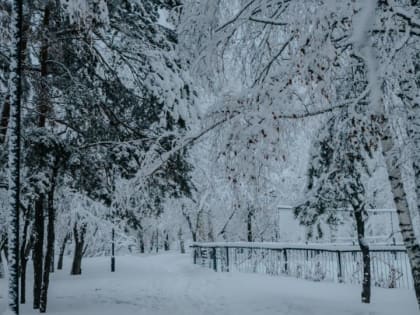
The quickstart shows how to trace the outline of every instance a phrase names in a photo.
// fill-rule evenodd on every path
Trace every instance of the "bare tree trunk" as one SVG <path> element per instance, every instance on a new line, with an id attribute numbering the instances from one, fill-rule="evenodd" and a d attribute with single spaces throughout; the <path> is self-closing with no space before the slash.
<path id="1" fill-rule="evenodd" d="M 34 233 L 33 237 L 34 241 L 32 258 L 33 258 L 34 279 L 33 288 L 33 309 L 39 309 L 40 303 L 40 295 L 42 283 L 43 257 L 44 226 L 44 196 L 40 195 L 35 202 L 35 206 L 34 210 L 35 212 L 34 225 L 33 229 Z"/>
<path id="2" fill-rule="evenodd" d="M 382 134 L 381 141 L 382 147 L 392 191 L 398 217 L 400 230 L 402 234 L 404 244 L 406 248 L 409 259 L 413 277 L 414 287 L 419 307 L 420 307 L 420 245 L 416 237 L 413 227 L 413 223 L 406 194 L 403 185 L 403 179 L 398 157 L 391 154 L 394 147 L 394 141 L 390 125 L 387 119 L 381 119 Z"/>
<path id="3" fill-rule="evenodd" d="M 159 231 L 160 230 L 156 229 L 155 238 L 155 245 L 156 253 L 158 253 L 159 249 Z"/>
<path id="4" fill-rule="evenodd" d="M 57 265 L 57 270 L 62 270 L 63 266 L 63 260 L 66 244 L 70 238 L 70 234 L 66 234 L 64 238 L 60 247 L 60 248 Z"/>
<path id="5" fill-rule="evenodd" d="M 211 216 L 209 212 L 207 214 L 207 218 L 208 232 L 207 237 L 208 241 L 213 242 L 215 241 L 213 225 L 211 218 Z"/>
<path id="6" fill-rule="evenodd" d="M 19 314 L 19 226 L 20 204 L 20 190 L 21 186 L 20 182 L 21 130 L 21 109 L 23 62 L 24 54 L 23 40 L 24 36 L 23 19 L 23 0 L 15 0 L 11 2 L 12 6 L 10 26 L 11 47 L 10 62 L 9 86 L 10 104 L 9 134 L 8 153 L 9 180 L 8 189 L 9 196 L 8 233 L 8 267 L 9 271 L 8 276 L 8 312 L 11 314 Z"/>
<path id="7" fill-rule="evenodd" d="M 178 233 L 178 237 L 180 249 L 180 253 L 183 254 L 185 254 L 185 243 L 183 237 L 183 233 L 182 228 L 179 228 Z"/>
<path id="8" fill-rule="evenodd" d="M 4 268 L 2 259 L 0 254 L 0 280 L 1 279 L 5 278 L 4 277 Z M 2 249 L 0 246 L 0 252 L 1 254 Z"/>
<path id="9" fill-rule="evenodd" d="M 34 305 L 33 303 L 34 310 L 40 308 L 41 298 L 41 292 L 43 284 L 43 249 L 44 227 L 44 217 L 43 208 L 44 200 L 48 197 L 41 194 L 36 202 L 39 206 L 35 205 L 35 220 L 37 220 L 34 225 L 34 230 L 36 230 L 37 239 L 35 240 L 34 251 Z M 39 101 L 37 106 L 38 114 L 38 127 L 45 128 L 46 122 L 46 115 L 51 106 L 49 98 L 47 79 L 48 77 L 48 61 L 49 57 L 48 52 L 48 36 L 43 36 L 40 51 L 40 76 L 41 74 L 39 90 Z M 47 32 L 49 28 L 50 17 L 51 13 L 51 1 L 48 0 L 45 6 L 43 20 L 43 31 Z M 46 310 L 40 309 L 41 313 Z"/>
<path id="10" fill-rule="evenodd" d="M 149 253 L 151 253 L 153 251 L 154 245 L 155 232 L 152 232 L 152 234 L 150 240 L 149 249 Z"/>
<path id="11" fill-rule="evenodd" d="M 183 214 L 186 220 L 192 236 L 193 242 L 197 242 L 197 233 L 196 229 L 193 228 L 193 224 L 192 223 L 191 218 L 183 209 Z"/>
<path id="12" fill-rule="evenodd" d="M 169 251 L 170 250 L 169 235 L 165 230 L 164 248 L 165 251 Z"/>
<path id="13" fill-rule="evenodd" d="M 30 224 L 30 219 L 29 215 L 30 215 L 29 211 L 26 211 L 22 238 L 22 242 L 20 252 L 20 261 L 21 265 L 20 272 L 21 270 L 20 286 L 21 284 L 20 291 L 20 303 L 25 305 L 26 301 L 26 270 L 28 258 L 32 241 L 32 237 L 30 237 L 28 241 L 27 239 L 29 226 Z"/>
<path id="14" fill-rule="evenodd" d="M 420 161 L 415 161 L 417 162 L 413 163 L 413 167 L 415 179 L 415 188 L 417 200 L 417 211 L 419 212 L 418 214 L 420 217 Z"/>
<path id="15" fill-rule="evenodd" d="M 50 269 L 50 273 L 54 273 L 55 269 L 55 245 L 53 245 L 53 251 L 51 257 Z"/>
<path id="16" fill-rule="evenodd" d="M 371 279 L 370 260 L 370 256 L 369 247 L 366 241 L 365 236 L 365 223 L 363 217 L 363 213 L 364 209 L 356 208 L 354 212 L 356 222 L 357 234 L 358 242 L 362 252 L 363 270 L 362 291 L 361 298 L 363 303 L 370 303 L 371 291 Z"/>
<path id="17" fill-rule="evenodd" d="M 54 195 L 56 183 L 56 178 L 58 174 L 58 160 L 56 160 L 51 177 L 51 185 L 50 189 L 48 193 L 48 207 L 47 242 L 45 259 L 44 263 L 43 280 L 41 289 L 40 300 L 40 313 L 46 313 L 49 282 L 50 269 L 53 262 L 54 249 L 55 237 L 55 218 L 54 199 Z"/>
<path id="18" fill-rule="evenodd" d="M 248 242 L 252 242 L 253 241 L 252 224 L 253 211 L 249 208 L 248 207 L 247 222 L 247 240 Z"/>
<path id="19" fill-rule="evenodd" d="M 3 238 L 5 239 L 0 239 L 0 279 L 4 278 L 6 274 L 5 269 L 6 268 L 5 263 L 2 259 L 2 252 L 5 253 L 7 252 L 6 244 L 7 242 L 7 237 Z"/>
<path id="20" fill-rule="evenodd" d="M 3 143 L 5 142 L 8 125 L 9 121 L 10 111 L 10 98 L 9 95 L 6 99 L 2 109 L 0 121 L 0 142 Z"/>
<path id="21" fill-rule="evenodd" d="M 82 273 L 81 264 L 83 255 L 84 243 L 84 239 L 86 231 L 86 225 L 84 224 L 81 225 L 80 230 L 78 230 L 76 222 L 73 229 L 73 233 L 75 245 L 74 254 L 71 272 L 71 275 L 79 275 Z"/>
<path id="22" fill-rule="evenodd" d="M 144 253 L 145 251 L 144 237 L 144 233 L 142 228 L 140 228 L 137 234 L 139 245 L 139 251 L 140 253 Z"/>
<path id="23" fill-rule="evenodd" d="M 239 208 L 235 205 L 233 210 L 229 216 L 227 220 L 223 226 L 223 227 L 218 234 L 219 235 L 221 235 L 226 242 L 228 239 L 227 233 L 227 228 L 232 219 L 236 213 L 238 209 Z"/>

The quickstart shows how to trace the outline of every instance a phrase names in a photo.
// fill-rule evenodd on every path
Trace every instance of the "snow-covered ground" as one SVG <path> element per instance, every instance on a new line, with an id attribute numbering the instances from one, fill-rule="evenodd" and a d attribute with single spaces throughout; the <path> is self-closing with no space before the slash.
<path id="1" fill-rule="evenodd" d="M 51 283 L 48 314 L 83 315 L 212 315 L 368 315 L 418 315 L 414 292 L 407 290 L 373 288 L 372 304 L 363 306 L 360 302 L 360 290 L 359 286 L 328 283 L 320 283 L 284 277 L 273 277 L 265 275 L 236 273 L 216 273 L 209 269 L 193 265 L 190 256 L 171 253 L 152 256 L 127 256 L 117 257 L 117 273 L 109 273 L 109 258 L 92 258 L 84 260 L 83 276 L 75 277 L 68 274 L 69 260 L 65 266 L 65 270 L 54 273 Z M 6 280 L 0 279 L 0 315 L 5 308 L 4 288 Z M 22 307 L 22 314 L 40 314 L 30 308 L 31 302 L 29 298 L 28 304 Z M 28 290 L 29 296 L 32 290 L 29 282 Z"/>

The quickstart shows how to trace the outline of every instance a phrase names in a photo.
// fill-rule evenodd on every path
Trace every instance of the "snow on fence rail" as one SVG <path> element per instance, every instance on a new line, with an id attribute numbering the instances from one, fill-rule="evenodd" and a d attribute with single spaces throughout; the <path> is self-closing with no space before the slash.
<path id="1" fill-rule="evenodd" d="M 287 275 L 314 281 L 331 281 L 335 282 L 361 284 L 363 276 L 362 254 L 359 247 L 351 245 L 291 244 L 271 243 L 256 243 L 237 242 L 233 243 L 195 243 L 191 245 L 194 263 L 211 268 L 217 271 L 228 272 L 233 271 L 259 273 L 274 275 Z M 372 284 L 379 287 L 390 288 L 413 288 L 411 272 L 405 248 L 401 246 L 376 246 L 370 246 Z"/>

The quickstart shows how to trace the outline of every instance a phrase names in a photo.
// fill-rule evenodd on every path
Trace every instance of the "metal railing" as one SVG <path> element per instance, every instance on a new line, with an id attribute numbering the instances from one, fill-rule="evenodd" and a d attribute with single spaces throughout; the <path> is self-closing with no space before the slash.
<path id="1" fill-rule="evenodd" d="M 345 245 L 315 245 L 264 243 L 195 243 L 191 245 L 194 264 L 206 266 L 216 271 L 229 272 L 233 271 L 259 273 L 274 275 L 285 275 L 315 281 L 329 281 L 343 283 L 361 284 L 363 276 L 362 254 L 359 246 Z M 404 247 L 398 246 L 370 246 L 372 286 L 388 288 L 413 288 L 412 276 L 408 258 Z"/>

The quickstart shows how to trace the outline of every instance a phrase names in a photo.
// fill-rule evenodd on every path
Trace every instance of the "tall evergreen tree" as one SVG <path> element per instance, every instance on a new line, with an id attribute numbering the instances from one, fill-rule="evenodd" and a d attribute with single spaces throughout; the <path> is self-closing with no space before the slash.
<path id="1" fill-rule="evenodd" d="M 55 193 L 57 186 L 66 186 L 110 207 L 117 179 L 124 178 L 133 179 L 142 192 L 153 196 L 154 203 L 149 205 L 157 214 L 165 197 L 189 193 L 189 164 L 185 161 L 186 150 L 178 150 L 162 169 L 149 178 L 136 178 L 136 173 L 176 146 L 187 130 L 194 94 L 187 75 L 176 52 L 176 34 L 168 25 L 159 25 L 159 12 L 177 5 L 175 1 L 53 1 L 22 1 L 25 17 L 23 23 L 25 34 L 21 57 L 25 56 L 24 79 L 26 94 L 24 123 L 25 144 L 24 149 L 24 199 L 28 206 L 25 212 L 25 234 L 21 252 L 26 253 L 28 248 L 32 247 L 34 266 L 34 307 L 45 312 L 53 247 L 56 216 Z M 1 126 L 13 128 L 13 121 L 8 119 L 8 107 L 14 101 L 5 87 L 9 65 L 14 66 L 5 55 L 2 44 L 0 48 L 0 101 L 3 107 Z M 8 3 L 1 1 L 0 8 L 2 26 L 0 35 L 8 42 L 16 38 L 5 31 L 10 24 Z M 85 238 L 85 222 L 74 222 L 73 237 L 77 238 L 76 243 Z M 22 261 L 22 268 L 26 268 L 26 260 Z M 3 140 L 5 134 L 1 128 Z"/>

